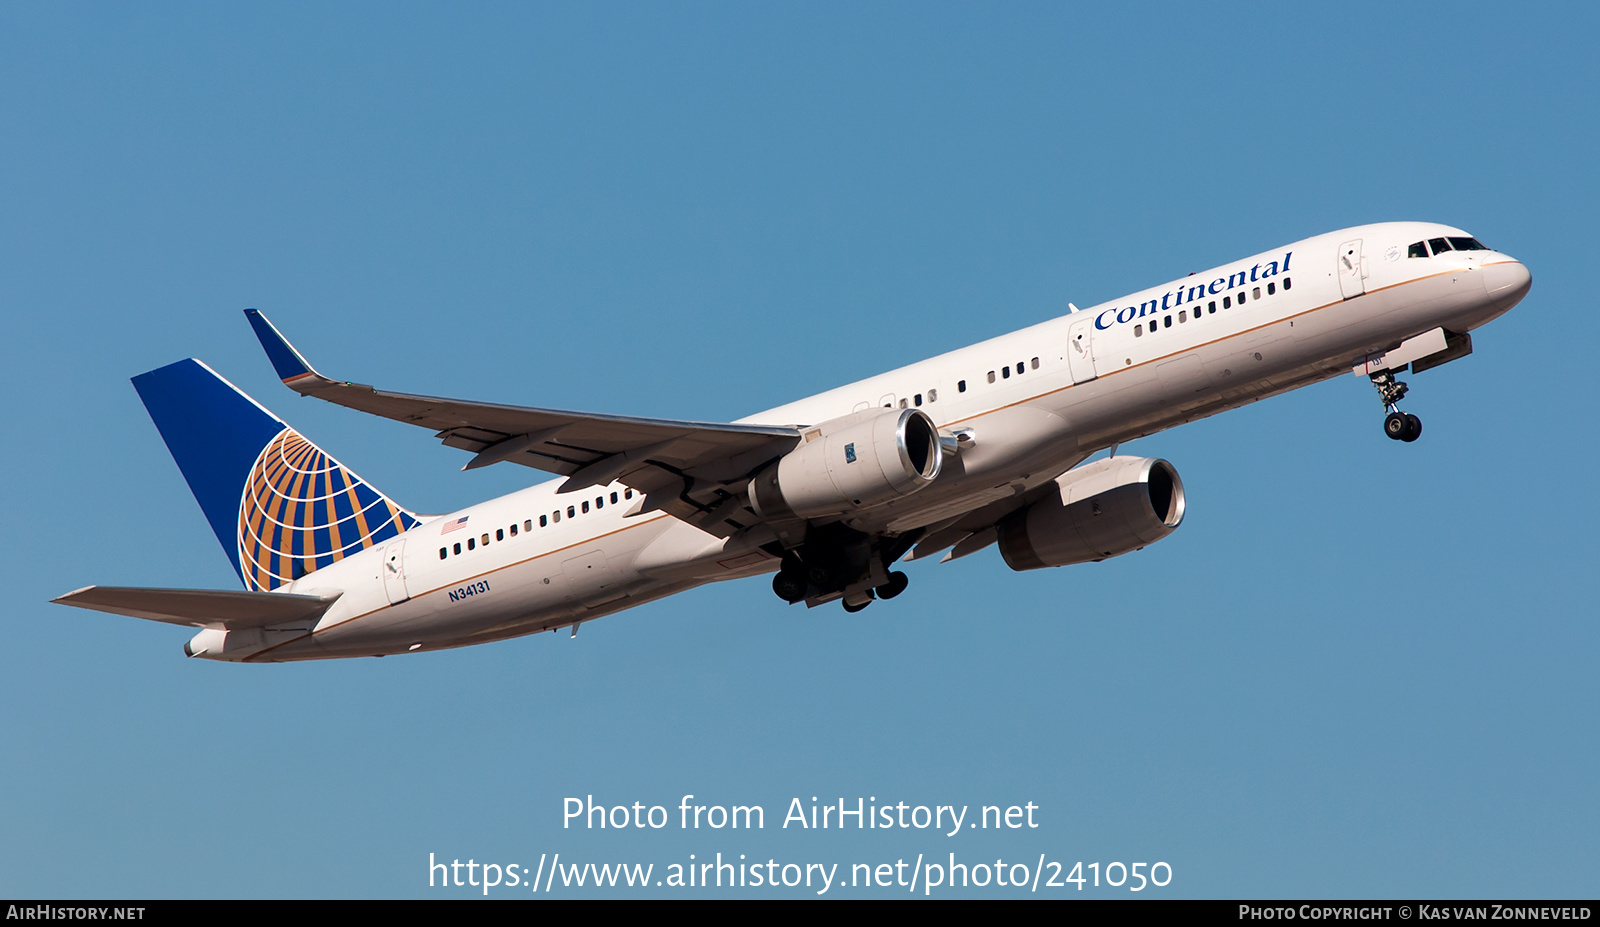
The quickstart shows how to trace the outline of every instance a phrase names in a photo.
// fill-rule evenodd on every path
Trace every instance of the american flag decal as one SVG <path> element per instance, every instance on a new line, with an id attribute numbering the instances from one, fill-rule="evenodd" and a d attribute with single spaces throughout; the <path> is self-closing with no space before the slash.
<path id="1" fill-rule="evenodd" d="M 464 527 L 468 520 L 469 516 L 463 516 L 445 523 L 441 530 L 440 534 L 447 534 L 453 531 Z"/>

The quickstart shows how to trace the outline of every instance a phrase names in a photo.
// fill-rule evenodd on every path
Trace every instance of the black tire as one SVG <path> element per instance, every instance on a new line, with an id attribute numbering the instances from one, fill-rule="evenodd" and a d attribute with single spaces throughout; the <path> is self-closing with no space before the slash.
<path id="1" fill-rule="evenodd" d="M 1385 434 L 1391 439 L 1398 440 L 1404 440 L 1411 427 L 1407 415 L 1400 412 L 1394 412 L 1387 416 L 1384 423 Z"/>
<path id="2" fill-rule="evenodd" d="M 1407 413 L 1405 417 L 1407 421 L 1407 429 L 1401 440 L 1409 443 L 1417 440 L 1422 435 L 1422 424 L 1419 418 L 1412 414 Z"/>
<path id="3" fill-rule="evenodd" d="M 786 571 L 780 571 L 773 579 L 772 586 L 774 593 L 781 599 L 791 604 L 795 603 L 804 599 L 807 587 L 805 576 L 801 573 Z"/>
<path id="4" fill-rule="evenodd" d="M 890 577 L 888 581 L 874 590 L 878 598 L 887 600 L 895 597 L 902 593 L 909 586 L 909 579 L 903 572 L 895 571 L 890 573 Z"/>

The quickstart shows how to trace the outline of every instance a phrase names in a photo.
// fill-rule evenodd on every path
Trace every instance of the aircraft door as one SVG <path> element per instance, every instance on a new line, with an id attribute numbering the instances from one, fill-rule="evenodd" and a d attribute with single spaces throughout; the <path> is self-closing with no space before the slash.
<path id="1" fill-rule="evenodd" d="M 1094 365 L 1092 340 L 1094 331 L 1094 319 L 1089 315 L 1075 321 L 1069 328 L 1067 353 L 1068 365 L 1075 384 L 1095 379 L 1097 375 Z"/>
<path id="2" fill-rule="evenodd" d="M 1337 269 L 1342 295 L 1346 300 L 1364 294 L 1364 274 L 1362 266 L 1362 239 L 1357 239 L 1342 243 L 1339 247 L 1337 262 Z"/>
<path id="3" fill-rule="evenodd" d="M 385 592 L 391 605 L 406 601 L 410 597 L 407 589 L 404 570 L 403 554 L 406 538 L 403 534 L 385 545 L 382 550 L 383 563 L 381 568 Z"/>

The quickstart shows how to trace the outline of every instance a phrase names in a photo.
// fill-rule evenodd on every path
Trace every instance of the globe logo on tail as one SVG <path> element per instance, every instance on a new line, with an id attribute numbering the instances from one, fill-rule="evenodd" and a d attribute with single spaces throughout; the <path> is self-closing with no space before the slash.
<path id="1" fill-rule="evenodd" d="M 383 542 L 416 525 L 419 521 L 291 428 L 285 427 L 263 447 L 246 481 L 239 508 L 238 533 L 238 564 L 248 589 L 272 590 L 353 554 Z"/>

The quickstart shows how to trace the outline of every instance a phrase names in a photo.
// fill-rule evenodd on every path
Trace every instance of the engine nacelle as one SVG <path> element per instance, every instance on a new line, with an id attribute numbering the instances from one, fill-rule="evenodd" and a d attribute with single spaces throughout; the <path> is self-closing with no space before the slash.
<path id="1" fill-rule="evenodd" d="M 759 514 L 768 519 L 813 518 L 849 513 L 904 497 L 930 484 L 939 475 L 943 455 L 936 426 L 925 412 L 914 408 L 900 410 L 872 409 L 821 424 L 813 437 L 758 474 L 750 483 L 751 506 Z"/>
<path id="2" fill-rule="evenodd" d="M 1183 486 L 1173 466 L 1164 460 L 1114 456 L 1072 470 L 1056 479 L 1056 491 L 999 522 L 999 549 L 1008 566 L 1018 571 L 1101 560 L 1135 550 L 1168 536 L 1181 523 L 1185 506 Z"/>

